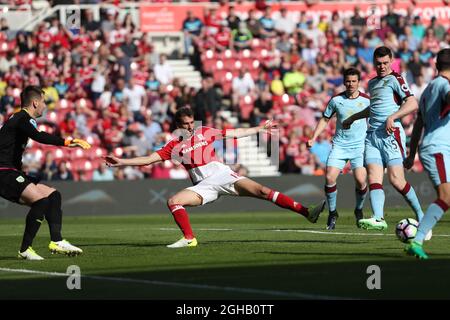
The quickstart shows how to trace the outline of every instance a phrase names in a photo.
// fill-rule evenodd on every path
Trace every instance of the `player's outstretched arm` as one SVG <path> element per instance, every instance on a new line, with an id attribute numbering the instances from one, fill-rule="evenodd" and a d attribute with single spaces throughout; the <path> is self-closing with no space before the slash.
<path id="1" fill-rule="evenodd" d="M 414 124 L 413 130 L 411 136 L 410 145 L 410 149 L 408 157 L 404 160 L 403 164 L 406 169 L 410 169 L 413 166 L 416 153 L 419 141 L 421 137 L 423 128 L 423 120 L 420 113 L 419 113 L 417 118 Z"/>
<path id="2" fill-rule="evenodd" d="M 19 129 L 29 137 L 33 140 L 43 144 L 59 146 L 76 147 L 81 147 L 84 149 L 88 149 L 91 147 L 89 143 L 81 139 L 72 139 L 70 138 L 66 139 L 37 130 L 37 125 L 34 119 L 28 121 L 22 121 L 19 125 Z"/>
<path id="3" fill-rule="evenodd" d="M 314 131 L 313 136 L 310 140 L 307 141 L 307 147 L 310 148 L 312 147 L 314 143 L 317 138 L 324 130 L 327 126 L 330 119 L 325 117 L 322 117 L 319 121 Z"/>
<path id="4" fill-rule="evenodd" d="M 395 129 L 395 120 L 396 120 L 400 119 L 409 114 L 418 110 L 418 104 L 417 99 L 413 96 L 409 96 L 401 106 L 399 110 L 387 118 L 386 123 L 386 130 L 388 133 L 392 133 Z"/>
<path id="5" fill-rule="evenodd" d="M 112 167 L 127 166 L 143 166 L 152 164 L 163 160 L 157 152 L 153 152 L 151 155 L 143 157 L 137 157 L 128 159 L 124 159 L 116 157 L 112 155 L 110 155 L 103 157 L 103 158 L 108 166 Z"/>
<path id="6" fill-rule="evenodd" d="M 274 120 L 270 119 L 272 120 L 268 120 L 263 124 L 257 127 L 247 128 L 242 128 L 227 130 L 226 131 L 224 138 L 240 138 L 244 137 L 258 134 L 260 132 L 266 132 L 270 133 L 271 129 L 275 129 L 277 127 L 277 123 Z"/>
<path id="7" fill-rule="evenodd" d="M 344 129 L 349 129 L 352 123 L 357 120 L 365 118 L 368 118 L 370 115 L 370 107 L 367 107 L 367 108 L 355 114 L 344 120 L 342 124 Z"/>

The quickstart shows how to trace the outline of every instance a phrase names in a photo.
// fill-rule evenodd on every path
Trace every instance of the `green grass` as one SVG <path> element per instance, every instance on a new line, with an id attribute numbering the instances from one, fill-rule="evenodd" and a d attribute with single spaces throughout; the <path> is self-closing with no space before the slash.
<path id="1" fill-rule="evenodd" d="M 433 240 L 424 246 L 432 259 L 425 261 L 419 261 L 402 253 L 404 245 L 395 238 L 394 229 L 396 222 L 405 217 L 413 217 L 409 210 L 390 210 L 387 219 L 389 230 L 383 235 L 357 229 L 351 212 L 341 212 L 335 232 L 324 231 L 326 212 L 315 226 L 302 217 L 288 212 L 257 213 L 196 214 L 193 208 L 190 218 L 200 244 L 195 248 L 169 249 L 164 246 L 177 240 L 181 235 L 170 215 L 91 217 L 65 217 L 63 231 L 65 238 L 84 249 L 84 254 L 78 257 L 52 256 L 48 251 L 48 227 L 44 224 L 32 247 L 47 260 L 34 262 L 17 260 L 16 256 L 23 230 L 23 219 L 0 219 L 0 268 L 21 269 L 65 273 L 68 266 L 77 265 L 82 269 L 81 290 L 68 290 L 66 286 L 67 277 L 0 271 L 0 299 L 22 298 L 41 299 L 263 299 L 344 298 L 450 298 L 450 235 L 450 221 L 446 217 L 435 227 Z M 374 264 L 381 267 L 381 290 L 368 290 L 366 284 L 368 276 L 367 267 Z M 325 233 L 310 233 L 318 230 Z"/>

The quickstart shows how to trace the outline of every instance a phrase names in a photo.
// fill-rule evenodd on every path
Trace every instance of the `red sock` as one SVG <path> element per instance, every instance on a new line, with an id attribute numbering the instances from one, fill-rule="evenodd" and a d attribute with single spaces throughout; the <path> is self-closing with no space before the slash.
<path id="1" fill-rule="evenodd" d="M 176 223 L 183 233 L 184 237 L 189 240 L 194 238 L 195 237 L 192 230 L 189 220 L 189 217 L 184 207 L 180 205 L 170 205 L 168 206 L 174 218 Z"/>
<path id="2" fill-rule="evenodd" d="M 287 196 L 280 192 L 271 190 L 267 199 L 273 202 L 277 205 L 282 208 L 289 209 L 297 213 L 299 213 L 306 217 L 307 217 L 309 213 L 307 208 L 303 206 L 299 203 L 294 201 L 293 199 L 288 196 Z"/>

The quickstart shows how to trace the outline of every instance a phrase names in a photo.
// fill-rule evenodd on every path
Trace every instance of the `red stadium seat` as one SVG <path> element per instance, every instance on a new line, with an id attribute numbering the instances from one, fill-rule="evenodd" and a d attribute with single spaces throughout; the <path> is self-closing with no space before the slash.
<path id="1" fill-rule="evenodd" d="M 223 69 L 228 70 L 235 70 L 235 64 L 237 60 L 233 58 L 228 58 L 230 59 L 224 59 L 223 62 Z"/>
<path id="2" fill-rule="evenodd" d="M 222 83 L 222 88 L 224 95 L 229 96 L 231 94 L 232 84 L 231 82 L 226 82 Z"/>
<path id="3" fill-rule="evenodd" d="M 86 171 L 93 170 L 93 164 L 90 160 L 82 159 L 78 159 L 70 162 L 71 165 L 70 166 L 71 171 Z"/>
<path id="4" fill-rule="evenodd" d="M 216 67 L 216 64 L 217 60 L 213 59 L 207 59 L 209 60 L 204 60 L 202 61 L 203 65 L 203 71 L 209 73 L 213 71 Z"/>
<path id="5" fill-rule="evenodd" d="M 224 82 L 225 80 L 226 82 L 226 76 L 231 72 L 227 70 L 219 70 L 215 72 L 214 71 L 213 76 L 215 83 L 219 83 L 219 84 Z"/>
<path id="6" fill-rule="evenodd" d="M 226 51 L 225 49 L 225 51 L 221 53 L 220 58 L 223 60 L 232 59 L 236 59 L 237 57 L 237 55 L 235 51 L 227 49 Z"/>
<path id="7" fill-rule="evenodd" d="M 93 147 L 89 149 L 84 151 L 86 154 L 87 158 L 94 161 L 101 158 L 102 157 L 107 155 L 107 150 L 100 147 Z"/>
<path id="8" fill-rule="evenodd" d="M 242 121 L 248 121 L 252 112 L 254 108 L 254 100 L 250 95 L 246 95 L 246 96 L 240 98 L 239 105 L 239 107 L 240 117 Z"/>
<path id="9" fill-rule="evenodd" d="M 70 157 L 70 161 L 71 160 L 88 159 L 88 155 L 87 154 L 83 149 L 79 148 L 74 148 L 71 153 Z"/>

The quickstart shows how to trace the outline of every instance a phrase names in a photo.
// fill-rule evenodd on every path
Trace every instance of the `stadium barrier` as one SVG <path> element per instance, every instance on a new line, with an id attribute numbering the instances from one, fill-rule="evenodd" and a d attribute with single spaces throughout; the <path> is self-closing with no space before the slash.
<path id="1" fill-rule="evenodd" d="M 56 187 L 62 194 L 64 215 L 116 215 L 168 213 L 166 202 L 167 198 L 182 189 L 191 185 L 188 180 L 141 180 L 137 181 L 85 182 L 51 182 L 47 184 Z M 280 191 L 307 205 L 314 203 L 325 198 L 323 189 L 324 183 L 324 177 L 320 177 L 296 175 L 285 175 L 280 177 L 255 178 L 255 180 L 267 186 Z M 225 196 L 215 202 L 198 208 L 193 208 L 188 211 L 195 213 L 199 212 L 214 213 L 261 211 L 280 211 L 281 209 L 266 201 L 248 198 L 240 198 Z M 426 174 L 409 174 L 407 178 L 416 191 L 424 209 L 436 198 L 435 191 Z M 353 209 L 355 201 L 354 182 L 352 175 L 344 175 L 338 179 L 338 208 Z M 385 214 L 389 215 L 389 208 L 402 207 L 407 207 L 406 200 L 385 180 L 384 189 L 386 196 Z M 24 217 L 29 208 L 17 205 L 0 198 L 0 217 Z M 369 197 L 365 204 L 366 211 L 370 212 Z"/>

